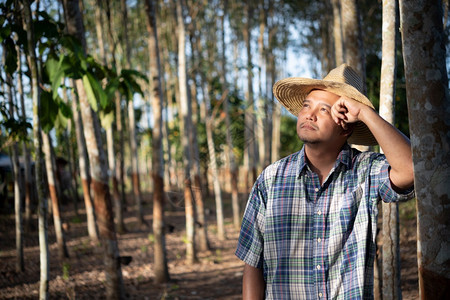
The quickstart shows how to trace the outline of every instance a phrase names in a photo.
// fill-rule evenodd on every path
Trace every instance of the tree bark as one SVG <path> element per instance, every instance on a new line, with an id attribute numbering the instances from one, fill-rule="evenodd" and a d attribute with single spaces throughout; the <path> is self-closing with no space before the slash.
<path id="1" fill-rule="evenodd" d="M 84 201 L 85 205 L 87 224 L 88 233 L 90 238 L 92 242 L 98 242 L 99 239 L 98 234 L 98 228 L 96 222 L 95 212 L 93 204 L 93 200 L 91 196 L 90 189 L 90 185 L 89 164 L 86 143 L 83 131 L 84 131 L 82 122 L 81 117 L 81 113 L 78 104 L 79 103 L 78 94 L 75 93 L 73 89 L 76 89 L 75 81 L 72 81 L 72 110 L 74 114 L 73 118 L 74 120 L 76 137 L 77 141 L 78 159 L 79 166 L 80 170 L 80 175 Z"/>
<path id="2" fill-rule="evenodd" d="M 125 294 L 119 257 L 119 250 L 114 225 L 112 210 L 111 197 L 109 191 L 106 157 L 103 148 L 100 130 L 100 125 L 97 116 L 88 103 L 84 87 L 81 80 L 77 80 L 76 83 L 80 101 L 80 107 L 86 141 L 89 146 L 88 149 L 92 182 L 92 186 L 94 190 L 94 203 L 99 229 L 99 233 L 104 253 L 106 298 L 111 299 L 121 299 L 125 297 Z M 77 0 L 63 0 L 64 10 L 66 17 L 68 32 L 75 35 L 85 44 L 82 16 Z"/>
<path id="3" fill-rule="evenodd" d="M 15 266 L 17 272 L 24 272 L 23 239 L 22 204 L 21 206 L 22 194 L 23 196 L 21 188 L 22 184 L 21 179 L 22 178 L 20 169 L 19 158 L 18 146 L 15 140 L 10 147 L 11 152 L 12 168 L 14 183 L 14 196 L 15 218 L 15 226 L 16 248 L 16 262 Z M 12 83 L 12 79 L 10 75 L 6 73 L 6 78 L 8 89 L 8 97 L 10 109 L 10 118 L 15 119 L 15 113 L 13 95 Z M 4 55 L 6 58 L 6 48 L 3 48 Z"/>
<path id="4" fill-rule="evenodd" d="M 342 21 L 342 11 L 341 0 L 331 0 L 333 11 L 333 31 L 334 41 L 335 57 L 336 65 L 338 66 L 345 62 L 344 58 L 345 56 L 345 49 L 343 46 L 343 29 L 341 19 Z"/>
<path id="5" fill-rule="evenodd" d="M 136 132 L 136 125 L 134 103 L 133 97 L 132 99 L 128 99 L 128 106 L 129 128 L 131 162 L 132 172 L 131 177 L 132 181 L 133 193 L 136 206 L 136 212 L 138 224 L 140 226 L 145 225 L 140 184 L 139 167 L 137 139 Z M 128 34 L 128 22 L 127 7 L 126 0 L 121 0 L 122 19 L 124 28 L 123 34 L 125 42 L 125 62 L 126 68 L 130 68 L 131 60 L 130 54 L 131 50 L 129 43 Z"/>
<path id="6" fill-rule="evenodd" d="M 189 132 L 193 129 L 191 124 L 192 110 L 191 105 L 189 101 L 187 88 L 186 65 L 185 42 L 185 34 L 184 19 L 182 14 L 183 10 L 183 5 L 182 0 L 178 0 L 176 10 L 177 14 L 178 32 L 178 71 L 179 81 L 180 99 L 179 99 L 181 111 L 180 112 L 180 131 L 184 152 L 183 150 L 184 180 L 184 192 L 186 223 L 186 259 L 188 264 L 192 264 L 197 261 L 197 257 L 195 243 L 195 211 L 193 194 L 191 188 L 191 159 L 193 150 L 190 145 Z"/>
<path id="7" fill-rule="evenodd" d="M 244 176 L 246 193 L 249 193 L 251 186 L 256 179 L 254 174 L 256 170 L 255 167 L 256 152 L 255 133 L 254 115 L 253 82 L 251 38 L 251 20 L 253 16 L 253 11 L 250 3 L 246 3 L 246 22 L 243 32 L 246 46 L 247 60 L 247 106 L 245 110 L 245 127 L 244 134 L 245 138 L 244 159 L 244 168 L 245 174 Z"/>
<path id="8" fill-rule="evenodd" d="M 43 187 L 44 178 L 43 177 L 43 167 L 42 142 L 40 134 L 40 119 L 39 115 L 40 99 L 39 77 L 35 47 L 33 22 L 29 0 L 24 0 L 22 9 L 23 27 L 27 34 L 28 56 L 31 75 L 33 110 L 33 138 L 35 150 L 35 174 L 37 189 L 38 211 L 39 244 L 40 252 L 40 272 L 39 299 L 48 299 L 49 283 L 49 268 L 50 264 L 49 259 L 48 230 L 47 212 L 48 206 Z"/>
<path id="9" fill-rule="evenodd" d="M 395 116 L 395 94 L 396 62 L 397 17 L 397 1 L 393 0 L 391 1 L 383 1 L 383 17 L 382 22 L 383 26 L 382 39 L 382 57 L 379 114 L 389 123 L 394 124 Z M 399 218 L 398 203 L 387 203 L 383 202 L 382 207 L 383 225 L 382 268 L 383 272 L 382 281 L 382 291 L 383 299 L 402 299 L 401 293 L 399 239 Z"/>
<path id="10" fill-rule="evenodd" d="M 65 241 L 65 237 L 62 225 L 60 210 L 60 202 L 57 191 L 56 180 L 55 172 L 54 159 L 52 155 L 51 144 L 50 138 L 48 133 L 42 133 L 43 145 L 43 152 L 44 150 L 46 169 L 48 186 L 50 195 L 50 198 L 52 202 L 52 208 L 53 220 L 55 229 L 55 233 L 57 241 L 58 251 L 59 257 L 61 261 L 68 257 L 68 253 Z"/>
<path id="11" fill-rule="evenodd" d="M 445 36 L 442 23 L 443 18 L 442 9 L 439 1 L 400 0 L 400 12 L 403 50 L 409 117 L 409 122 L 415 174 L 415 186 L 417 203 L 419 291 L 420 299 L 450 299 L 450 241 L 448 237 L 450 230 L 450 186 L 447 181 L 450 176 L 449 164 L 450 160 L 450 135 L 450 125 L 448 121 L 448 109 L 450 102 L 446 64 Z"/>
<path id="12" fill-rule="evenodd" d="M 22 141 L 22 151 L 24 158 L 24 186 L 25 202 L 23 223 L 25 231 L 29 231 L 30 227 L 31 217 L 31 212 L 32 200 L 34 199 L 32 174 L 31 165 L 30 152 L 28 147 L 26 141 Z M 26 121 L 25 101 L 24 99 L 22 73 L 22 57 L 20 47 L 16 46 L 16 50 L 18 54 L 18 91 L 20 99 L 21 107 L 21 117 L 22 121 Z"/>
<path id="13" fill-rule="evenodd" d="M 159 283 L 168 282 L 170 278 L 168 270 L 166 252 L 164 224 L 164 182 L 163 177 L 164 167 L 162 143 L 162 138 L 163 121 L 162 117 L 163 103 L 163 95 L 161 83 L 161 69 L 156 22 L 156 3 L 152 0 L 145 0 L 145 8 L 147 17 L 146 22 L 148 34 L 148 41 L 150 69 L 153 115 L 154 116 L 153 137 L 152 145 L 153 149 L 152 166 L 153 164 L 152 175 L 154 184 L 153 189 L 153 231 L 155 238 L 154 248 L 155 282 Z"/>

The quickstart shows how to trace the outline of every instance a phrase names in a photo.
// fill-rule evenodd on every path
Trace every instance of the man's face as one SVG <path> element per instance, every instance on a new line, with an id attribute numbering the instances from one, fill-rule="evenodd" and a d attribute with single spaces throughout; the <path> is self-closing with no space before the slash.
<path id="1" fill-rule="evenodd" d="M 346 139 L 342 127 L 336 124 L 331 115 L 331 106 L 341 97 L 333 93 L 321 90 L 312 90 L 304 101 L 303 106 L 298 115 L 297 128 L 298 137 L 306 144 L 335 143 L 343 143 Z"/>

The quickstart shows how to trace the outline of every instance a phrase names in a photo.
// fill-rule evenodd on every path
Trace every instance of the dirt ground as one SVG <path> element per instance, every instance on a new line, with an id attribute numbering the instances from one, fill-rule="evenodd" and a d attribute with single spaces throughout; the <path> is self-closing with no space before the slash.
<path id="1" fill-rule="evenodd" d="M 125 214 L 125 224 L 129 232 L 118 235 L 120 255 L 133 257 L 131 263 L 121 266 L 126 292 L 130 299 L 241 299 L 241 284 L 243 263 L 236 258 L 234 254 L 239 232 L 232 226 L 230 202 L 225 196 L 226 228 L 227 241 L 220 242 L 216 237 L 215 215 L 211 212 L 208 218 L 208 234 L 211 250 L 198 253 L 199 262 L 193 266 L 185 264 L 184 227 L 184 209 L 175 203 L 167 204 L 166 223 L 174 226 L 174 230 L 166 235 L 166 245 L 168 253 L 168 263 L 171 280 L 168 284 L 153 284 L 153 257 L 151 228 L 137 228 L 131 207 Z M 104 285 L 105 277 L 102 267 L 102 256 L 97 245 L 92 244 L 87 235 L 84 210 L 79 209 L 79 216 L 75 215 L 72 205 L 63 205 L 63 219 L 67 226 L 66 239 L 70 257 L 63 263 L 58 258 L 52 221 L 49 217 L 50 267 L 50 299 L 104 299 Z M 15 247 L 14 216 L 2 210 L 0 214 L 0 299 L 37 299 L 39 287 L 39 248 L 38 235 L 35 229 L 24 235 L 25 273 L 15 273 Z M 412 202 L 400 205 L 401 215 L 401 246 L 403 299 L 418 299 L 418 284 L 417 279 L 415 206 Z M 145 207 L 145 220 L 151 225 L 151 195 L 144 195 Z M 213 199 L 206 204 L 213 211 Z"/>

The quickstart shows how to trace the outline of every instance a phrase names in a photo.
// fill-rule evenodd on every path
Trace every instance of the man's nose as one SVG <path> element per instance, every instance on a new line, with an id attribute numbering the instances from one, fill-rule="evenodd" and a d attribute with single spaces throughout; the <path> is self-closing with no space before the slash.
<path id="1" fill-rule="evenodd" d="M 315 121 L 316 119 L 316 111 L 312 109 L 310 110 L 306 113 L 305 118 L 308 120 Z"/>

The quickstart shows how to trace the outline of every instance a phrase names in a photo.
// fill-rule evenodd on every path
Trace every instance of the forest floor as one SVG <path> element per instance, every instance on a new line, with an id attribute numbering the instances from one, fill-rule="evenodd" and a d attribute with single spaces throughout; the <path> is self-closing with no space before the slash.
<path id="1" fill-rule="evenodd" d="M 130 299 L 241 299 L 241 286 L 243 263 L 234 256 L 235 249 L 239 233 L 232 225 L 230 200 L 225 195 L 226 231 L 227 240 L 219 241 L 216 237 L 215 215 L 211 212 L 208 216 L 208 234 L 211 250 L 198 253 L 198 263 L 193 265 L 186 264 L 184 239 L 185 233 L 184 209 L 173 202 L 167 205 L 166 222 L 172 226 L 173 231 L 166 234 L 166 243 L 169 271 L 171 279 L 167 284 L 154 284 L 152 237 L 151 231 L 152 215 L 151 198 L 149 194 L 144 194 L 145 219 L 150 228 L 138 228 L 131 204 L 125 215 L 125 223 L 127 233 L 117 235 L 119 243 L 120 255 L 133 257 L 131 263 L 121 266 L 126 293 Z M 52 218 L 49 218 L 50 272 L 49 290 L 51 299 L 105 299 L 105 290 L 104 286 L 105 276 L 102 267 L 102 254 L 99 246 L 91 243 L 87 234 L 84 210 L 80 208 L 78 217 L 74 212 L 73 205 L 66 204 L 62 208 L 62 216 L 66 229 L 66 238 L 69 256 L 64 262 L 58 259 Z M 37 229 L 33 229 L 24 236 L 25 271 L 21 273 L 15 272 L 15 242 L 14 215 L 2 209 L 0 213 L 0 299 L 37 299 L 39 288 L 39 245 Z M 400 204 L 400 227 L 403 299 L 418 299 L 418 292 L 415 206 L 414 201 Z M 208 211 L 213 211 L 213 198 L 207 202 Z"/>

